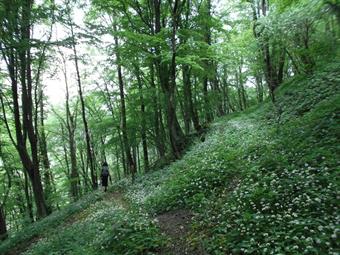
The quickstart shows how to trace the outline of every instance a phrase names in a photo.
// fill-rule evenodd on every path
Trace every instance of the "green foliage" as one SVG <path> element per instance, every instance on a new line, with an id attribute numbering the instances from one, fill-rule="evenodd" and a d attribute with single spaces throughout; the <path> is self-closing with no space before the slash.
<path id="1" fill-rule="evenodd" d="M 316 73 L 307 79 L 304 75 L 295 78 L 282 85 L 278 90 L 278 93 L 284 97 L 284 100 L 279 100 L 275 105 L 276 108 L 280 109 L 281 113 L 281 122 L 286 122 L 303 116 L 309 112 L 314 110 L 314 107 L 317 107 L 319 103 L 333 95 L 339 93 L 339 88 L 338 83 L 340 82 L 340 78 L 338 70 L 338 64 L 335 62 L 325 66 Z M 277 118 L 275 111 L 267 112 L 267 118 Z M 330 109 L 326 108 L 324 110 L 319 108 L 323 114 Z M 295 86 L 298 82 L 299 86 Z"/>
<path id="2" fill-rule="evenodd" d="M 336 146 L 336 128 L 335 113 L 338 109 L 335 103 L 339 101 L 339 96 L 328 93 L 328 89 L 316 92 L 314 88 L 314 80 L 324 78 L 323 84 L 317 83 L 322 87 L 336 86 L 336 82 L 329 83 L 326 77 L 336 77 L 340 74 L 330 70 L 327 76 L 324 71 L 301 83 L 299 79 L 291 81 L 293 85 L 283 93 L 279 99 L 280 103 L 288 107 L 283 112 L 291 116 L 286 118 L 278 136 L 274 127 L 275 121 L 270 121 L 265 126 L 262 119 L 262 126 L 252 126 L 251 132 L 257 136 L 256 147 L 250 147 L 244 152 L 248 159 L 244 172 L 245 176 L 231 194 L 227 193 L 213 197 L 206 201 L 202 208 L 203 213 L 197 218 L 197 230 L 202 232 L 201 238 L 212 236 L 206 244 L 211 254 L 218 254 L 226 252 L 251 254 L 256 253 L 265 254 L 276 253 L 303 254 L 335 254 L 338 247 L 336 243 L 337 233 L 336 221 L 338 206 L 336 201 L 337 173 L 337 163 L 335 159 L 339 152 Z M 309 111 L 304 117 L 294 118 L 296 107 L 289 103 L 298 102 L 309 106 Z M 299 93 L 300 89 L 304 91 L 304 99 L 297 100 Z M 315 101 L 314 97 L 318 94 L 322 94 Z M 288 97 L 286 93 L 293 93 Z M 248 140 L 255 137 L 248 136 Z M 320 131 L 324 133 L 321 138 Z M 241 117 L 240 121 L 245 122 Z"/>
<path id="3" fill-rule="evenodd" d="M 0 245 L 0 253 L 4 253 L 16 247 L 24 246 L 28 244 L 33 240 L 38 237 L 43 233 L 48 233 L 55 228 L 59 226 L 63 226 L 65 220 L 82 211 L 90 205 L 103 198 L 99 193 L 95 192 L 83 197 L 83 198 L 77 202 L 59 211 L 55 212 L 48 217 L 43 219 L 24 228 L 20 231 L 18 231 L 15 235 L 4 241 Z"/>
<path id="4" fill-rule="evenodd" d="M 104 201 L 92 205 L 79 215 L 80 217 L 75 219 L 75 222 L 56 229 L 43 239 L 33 246 L 25 254 L 35 255 L 42 254 L 122 254 L 145 254 L 155 250 L 164 245 L 165 240 L 160 234 L 154 223 L 148 217 L 148 215 L 140 211 L 131 211 L 127 212 L 113 201 Z"/>
<path id="5" fill-rule="evenodd" d="M 337 222 L 338 148 L 339 62 L 321 66 L 339 56 L 339 0 L 283 0 L 261 1 L 269 5 L 262 9 L 258 0 L 228 1 L 222 9 L 210 7 L 210 1 L 179 1 L 179 14 L 171 13 L 172 2 L 160 1 L 160 32 L 156 32 L 156 8 L 147 1 L 93 0 L 85 20 L 89 33 L 73 20 L 74 9 L 84 4 L 77 1 L 66 1 L 64 7 L 49 1 L 41 1 L 28 8 L 25 1 L 14 1 L 11 6 L 8 1 L 0 1 L 1 41 L 2 60 L 19 75 L 1 74 L 1 87 L 10 129 L 15 134 L 12 113 L 14 93 L 7 84 L 17 78 L 19 97 L 23 91 L 24 80 L 32 84 L 36 130 L 41 130 L 39 102 L 45 98 L 38 95 L 46 71 L 56 72 L 48 66 L 55 66 L 54 46 L 76 47 L 79 56 L 70 56 L 65 49 L 58 49 L 67 59 L 65 70 L 75 57 L 79 60 L 92 147 L 100 172 L 99 162 L 107 160 L 117 179 L 121 177 L 126 159 L 124 147 L 131 150 L 139 172 L 143 172 L 143 152 L 147 152 L 152 169 L 162 167 L 173 157 L 169 152 L 180 154 L 172 148 L 182 135 L 171 123 L 178 123 L 186 128 L 186 135 L 201 130 L 196 126 L 205 126 L 210 114 L 217 116 L 251 107 L 265 95 L 272 75 L 289 80 L 279 87 L 275 104 L 266 103 L 258 108 L 250 108 L 243 114 L 233 114 L 214 122 L 204 142 L 197 141 L 183 158 L 159 171 L 138 176 L 135 184 L 124 178 L 111 190 L 125 192 L 130 208 L 125 208 L 110 197 L 104 197 L 96 192 L 50 216 L 13 234 L 17 230 L 31 223 L 27 213 L 32 197 L 29 193 L 26 198 L 22 187 L 27 187 L 28 194 L 34 183 L 26 185 L 16 147 L 12 145 L 6 129 L 1 122 L 1 137 L 0 194 L 7 199 L 3 205 L 11 238 L 0 244 L 0 253 L 13 249 L 18 252 L 33 241 L 26 254 L 143 254 L 157 252 L 166 242 L 152 218 L 155 214 L 179 208 L 189 208 L 196 215 L 190 239 L 194 243 L 204 240 L 204 246 L 210 254 L 283 254 L 329 254 L 339 252 Z M 76 98 L 69 98 L 73 127 L 65 119 L 65 106 L 53 110 L 45 125 L 52 177 L 53 194 L 45 194 L 49 202 L 57 207 L 66 205 L 70 200 L 70 140 L 75 141 L 80 193 L 84 194 L 91 189 L 86 147 L 79 105 Z M 126 129 L 122 123 L 121 104 L 117 87 L 117 61 L 119 54 L 122 68 L 126 109 Z M 65 27 L 65 38 L 53 43 L 54 36 L 47 38 L 55 22 Z M 49 180 L 42 169 L 43 185 L 46 192 Z M 73 81 L 72 69 L 65 77 Z M 22 131 L 26 139 L 32 140 L 28 132 Z M 68 38 L 67 30 L 72 28 L 72 36 Z M 158 147 L 159 140 L 165 148 L 163 157 L 163 148 Z M 31 56 L 22 53 L 29 48 Z M 176 16 L 180 17 L 175 30 Z M 97 54 L 103 54 L 103 58 L 98 60 Z"/>
<path id="6" fill-rule="evenodd" d="M 340 100 L 337 85 L 340 75 L 336 68 L 336 64 L 330 64 L 312 76 L 300 76 L 284 84 L 278 92 L 276 106 L 269 102 L 257 107 L 250 108 L 244 113 L 234 114 L 221 118 L 213 124 L 203 143 L 197 141 L 181 159 L 159 171 L 152 172 L 144 176 L 140 175 L 133 184 L 127 178 L 119 181 L 104 198 L 96 193 L 77 203 L 35 224 L 21 232 L 16 236 L 2 243 L 0 251 L 4 252 L 17 245 L 39 238 L 38 242 L 29 248 L 25 254 L 148 254 L 157 253 L 168 241 L 160 232 L 152 215 L 179 208 L 189 208 L 194 214 L 191 233 L 187 241 L 195 244 L 202 243 L 208 254 L 336 254 L 339 248 L 337 241 L 338 233 L 337 220 L 339 208 L 337 201 L 338 173 L 338 125 L 337 114 Z M 114 196 L 118 192 L 124 192 L 127 204 Z"/>
<path id="7" fill-rule="evenodd" d="M 104 250 L 110 251 L 116 254 L 144 254 L 157 251 L 159 248 L 165 245 L 166 240 L 160 233 L 158 228 L 153 221 L 151 221 L 147 214 L 140 211 L 131 211 L 127 212 L 123 211 L 119 213 L 111 214 L 107 221 L 108 223 L 110 219 L 113 224 L 106 233 L 104 238 L 101 244 Z"/>
<path id="8" fill-rule="evenodd" d="M 329 64 L 324 70 L 307 79 L 303 77 L 292 80 L 279 91 L 278 103 L 284 107 L 279 132 L 277 132 L 277 116 L 273 115 L 275 108 L 269 104 L 229 120 L 222 119 L 214 125 L 212 132 L 203 144 L 197 145 L 180 161 L 171 166 L 169 178 L 146 199 L 146 204 L 151 212 L 159 212 L 181 207 L 190 207 L 196 214 L 192 237 L 194 243 L 204 239 L 204 245 L 210 254 L 274 254 L 336 254 L 338 247 L 336 240 L 338 229 L 336 225 L 338 208 L 336 197 L 338 184 L 337 177 L 338 166 L 337 157 L 339 150 L 336 137 L 338 124 L 335 114 L 338 110 L 339 96 L 335 94 L 339 72 Z M 303 92 L 304 98 L 298 96 Z"/>

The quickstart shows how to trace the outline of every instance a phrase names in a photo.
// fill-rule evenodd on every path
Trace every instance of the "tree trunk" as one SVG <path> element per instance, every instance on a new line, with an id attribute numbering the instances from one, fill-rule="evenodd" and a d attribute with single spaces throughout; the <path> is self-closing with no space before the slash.
<path id="1" fill-rule="evenodd" d="M 85 162 L 85 156 L 82 149 L 79 150 L 79 151 L 82 174 L 81 174 L 83 177 L 83 184 L 84 188 L 86 191 L 89 190 L 91 181 L 88 176 L 88 169 Z"/>
<path id="2" fill-rule="evenodd" d="M 75 66 L 76 70 L 76 74 L 78 87 L 78 91 L 81 105 L 82 118 L 83 122 L 85 135 L 87 151 L 87 159 L 89 163 L 92 186 L 93 190 L 98 188 L 98 184 L 96 170 L 94 159 L 94 155 L 92 147 L 91 139 L 88 125 L 86 115 L 85 103 L 83 95 L 81 80 L 78 62 L 78 58 L 75 39 L 73 28 L 73 27 L 72 23 L 70 26 L 72 42 L 72 47 L 74 55 Z"/>
<path id="3" fill-rule="evenodd" d="M 170 69 L 170 82 L 166 85 L 165 83 L 164 90 L 166 91 L 167 115 L 169 130 L 170 141 L 173 153 L 176 158 L 180 157 L 181 153 L 185 147 L 186 141 L 184 134 L 179 124 L 176 113 L 176 104 L 175 100 L 176 82 L 176 36 L 178 25 L 178 21 L 180 13 L 179 12 L 179 8 L 180 0 L 175 0 L 174 6 L 172 12 L 172 36 L 171 41 L 172 57 Z"/>
<path id="4" fill-rule="evenodd" d="M 267 83 L 269 89 L 269 93 L 272 101 L 275 102 L 275 97 L 274 92 L 279 85 L 282 81 L 283 75 L 283 71 L 285 55 L 286 51 L 282 49 L 280 57 L 278 67 L 274 64 L 273 57 L 271 54 L 270 47 L 270 41 L 268 35 L 262 35 L 255 29 L 258 25 L 258 19 L 262 12 L 262 16 L 267 16 L 268 4 L 267 0 L 261 0 L 259 5 L 256 7 L 254 2 L 252 3 L 253 15 L 253 33 L 255 38 L 258 39 L 260 51 L 263 56 L 264 66 L 264 71 L 265 79 Z M 259 38 L 262 36 L 264 38 Z M 258 11 L 255 10 L 258 9 Z"/>
<path id="5" fill-rule="evenodd" d="M 189 109 L 189 101 L 190 99 L 188 97 L 189 92 L 188 89 L 188 85 L 184 80 L 184 72 L 183 68 L 185 67 L 182 67 L 183 83 L 183 111 L 184 129 L 185 133 L 187 136 L 190 132 L 191 126 L 191 113 Z"/>
<path id="6" fill-rule="evenodd" d="M 16 142 L 12 140 L 18 152 L 23 167 L 28 174 L 33 188 L 35 202 L 37 210 L 37 218 L 44 218 L 47 214 L 47 209 L 42 186 L 39 168 L 38 146 L 38 142 L 36 130 L 34 124 L 32 89 L 31 58 L 30 47 L 31 33 L 31 17 L 32 1 L 27 0 L 19 4 L 21 8 L 15 9 L 17 7 L 8 6 L 7 15 L 13 15 L 14 19 L 10 19 L 10 24 L 5 24 L 8 35 L 19 40 L 21 47 L 6 42 L 6 51 L 2 50 L 3 55 L 6 61 L 7 66 L 11 83 L 13 112 L 16 135 Z M 21 104 L 19 104 L 19 92 L 21 96 Z M 20 90 L 18 87 L 18 80 L 20 80 Z M 22 15 L 17 15 L 18 11 Z M 29 146 L 26 145 L 28 139 Z"/>
<path id="7" fill-rule="evenodd" d="M 203 89 L 204 105 L 205 119 L 207 123 L 211 122 L 213 120 L 213 116 L 211 112 L 211 108 L 210 103 L 208 89 L 208 79 L 209 78 L 205 77 L 203 79 Z"/>
<path id="8" fill-rule="evenodd" d="M 114 38 L 115 48 L 115 52 L 117 63 L 118 80 L 119 86 L 120 97 L 121 115 L 121 128 L 123 141 L 129 173 L 131 174 L 133 182 L 135 179 L 135 177 L 137 169 L 130 150 L 130 145 L 128 137 L 127 123 L 126 118 L 126 108 L 125 104 L 124 85 L 122 74 L 122 69 L 120 56 L 119 49 L 119 44 L 117 35 L 115 33 Z M 116 33 L 117 29 L 116 24 L 114 24 L 114 30 Z"/>
<path id="9" fill-rule="evenodd" d="M 190 70 L 189 66 L 185 65 L 183 65 L 182 70 L 183 79 L 184 93 L 184 101 L 185 111 L 190 122 L 190 120 L 191 120 L 195 129 L 198 133 L 201 132 L 201 127 L 199 122 L 199 118 L 193 102 L 192 87 L 190 77 Z"/>
<path id="10" fill-rule="evenodd" d="M 105 147 L 105 141 L 103 136 L 101 134 L 100 138 L 101 154 L 101 161 L 106 162 L 107 162 L 107 159 Z"/>
<path id="11" fill-rule="evenodd" d="M 184 104 L 185 99 L 182 100 L 180 90 L 179 92 L 178 87 L 177 85 L 175 90 L 176 100 L 177 98 L 176 103 L 178 102 L 179 107 L 179 111 L 181 114 L 182 118 L 184 122 L 184 130 L 186 137 L 189 134 L 190 130 L 190 125 L 191 123 L 189 114 L 185 111 L 185 107 Z"/>
<path id="12" fill-rule="evenodd" d="M 28 172 L 24 171 L 24 188 L 26 203 L 27 204 L 26 211 L 27 215 L 32 223 L 33 221 L 34 223 L 33 207 L 31 199 L 31 194 L 30 189 L 29 182 L 28 178 L 27 173 Z"/>
<path id="13" fill-rule="evenodd" d="M 149 167 L 149 163 L 148 148 L 147 144 L 146 127 L 146 126 L 145 106 L 143 94 L 142 81 L 141 81 L 139 68 L 138 66 L 134 69 L 136 69 L 137 80 L 138 82 L 138 86 L 140 97 L 140 101 L 141 121 L 141 136 L 143 152 L 144 170 L 146 172 L 148 171 Z"/>
<path id="14" fill-rule="evenodd" d="M 209 97 L 208 89 L 209 75 L 209 71 L 211 71 L 211 67 L 210 69 L 211 64 L 209 60 L 204 60 L 205 72 L 204 71 L 203 84 L 203 90 L 204 104 L 205 118 L 208 123 L 212 121 L 214 116 L 213 116 L 211 107 L 211 103 Z M 211 23 L 210 25 L 211 19 L 211 0 L 207 0 L 206 2 L 205 0 L 205 5 L 203 7 L 204 15 L 206 20 L 203 30 L 204 28 L 204 40 L 208 47 L 212 46 L 211 45 L 211 28 L 210 30 Z"/>
<path id="15" fill-rule="evenodd" d="M 224 66 L 222 78 L 222 82 L 223 98 L 225 111 L 228 113 L 234 112 L 235 110 L 231 102 L 230 97 L 229 87 L 227 79 L 228 75 L 226 66 L 225 68 Z"/>
<path id="16" fill-rule="evenodd" d="M 240 98 L 241 102 L 243 106 L 243 110 L 245 110 L 247 107 L 247 103 L 246 94 L 244 86 L 244 81 L 242 71 L 242 67 L 240 64 L 239 69 L 239 82 Z"/>
<path id="17" fill-rule="evenodd" d="M 119 157 L 119 153 L 117 143 L 115 147 L 116 159 L 116 167 L 117 179 L 119 180 L 121 179 L 120 172 Z"/>
<path id="18" fill-rule="evenodd" d="M 278 85 L 279 85 L 283 82 L 284 70 L 286 55 L 286 50 L 283 48 L 282 47 L 280 54 L 279 61 L 278 65 L 279 65 L 277 76 Z"/>
<path id="19" fill-rule="evenodd" d="M 1 241 L 5 240 L 8 236 L 7 231 L 6 221 L 5 214 L 3 208 L 3 206 L 0 206 L 0 239 Z"/>
<path id="20" fill-rule="evenodd" d="M 172 153 L 175 158 L 179 158 L 184 148 L 186 143 L 184 134 L 180 126 L 177 118 L 176 109 L 175 97 L 176 85 L 176 33 L 178 25 L 178 17 L 179 1 L 175 0 L 174 7 L 172 7 L 172 28 L 171 45 L 172 55 L 170 67 L 162 61 L 161 56 L 161 50 L 159 46 L 156 47 L 156 56 L 157 54 L 156 64 L 160 82 L 161 87 L 165 97 L 166 105 L 167 123 Z M 161 30 L 161 4 L 159 0 L 154 0 L 155 12 L 155 33 L 158 34 Z"/>
<path id="21" fill-rule="evenodd" d="M 242 98 L 240 84 L 239 85 L 240 81 L 239 75 L 240 76 L 238 69 L 235 73 L 235 79 L 237 92 L 238 100 L 239 107 L 240 111 L 243 111 L 244 110 L 242 102 Z"/>
<path id="22" fill-rule="evenodd" d="M 154 118 L 154 124 L 155 142 L 158 154 L 161 159 L 165 156 L 165 146 L 164 137 L 161 131 L 161 115 L 160 111 L 161 111 L 159 102 L 158 97 L 157 88 L 154 79 L 154 66 L 151 62 L 150 67 L 150 79 L 151 83 L 150 84 L 153 92 L 152 97 L 153 104 Z"/>
<path id="23" fill-rule="evenodd" d="M 222 116 L 225 114 L 223 106 L 223 100 L 219 82 L 218 77 L 217 65 L 214 61 L 212 64 L 214 69 L 213 86 L 215 93 L 215 95 L 217 99 L 217 110 L 218 116 Z"/>
<path id="24" fill-rule="evenodd" d="M 199 133 L 202 131 L 202 127 L 200 126 L 198 113 L 194 103 L 193 100 L 192 86 L 191 79 L 191 68 L 188 64 L 183 64 L 182 67 L 183 86 L 184 100 L 185 118 L 189 124 L 189 126 L 187 122 L 185 125 L 186 125 L 186 131 L 190 130 L 190 121 L 192 121 L 194 127 L 197 133 Z M 190 24 L 189 19 L 191 11 L 191 0 L 187 0 L 186 2 L 186 6 L 185 17 L 183 24 L 183 29 L 190 29 Z M 188 38 L 184 36 L 182 40 L 184 42 L 182 43 L 187 43 Z"/>
<path id="25" fill-rule="evenodd" d="M 47 204 L 47 210 L 49 215 L 52 211 L 52 205 L 50 199 L 51 196 L 53 191 L 51 181 L 50 164 L 47 151 L 47 146 L 45 129 L 44 120 L 44 97 L 42 88 L 41 87 L 40 94 L 40 134 L 39 138 L 40 146 L 40 152 L 44 170 L 43 174 L 45 186 L 45 197 Z"/>
<path id="26" fill-rule="evenodd" d="M 74 136 L 74 130 L 70 130 L 68 133 L 70 154 L 71 168 L 70 179 L 71 177 L 71 192 L 74 199 L 75 200 L 77 200 L 79 197 L 79 177 L 77 165 L 76 150 L 76 146 Z M 69 125 L 72 126 L 73 124 Z"/>
<path id="27" fill-rule="evenodd" d="M 6 188 L 5 189 L 5 185 L 3 182 L 3 187 L 2 200 L 0 203 L 0 241 L 5 240 L 8 236 L 7 232 L 6 215 L 4 208 L 6 204 L 7 199 L 9 195 L 10 190 L 12 181 L 11 180 L 11 174 L 7 168 L 6 159 L 3 153 L 2 146 L 2 141 L 0 141 L 0 159 L 2 163 L 2 169 L 4 169 L 6 173 L 8 179 L 8 183 Z M 4 107 L 3 110 L 5 110 Z"/>
<path id="28" fill-rule="evenodd" d="M 76 119 L 75 115 L 71 113 L 69 101 L 69 90 L 67 72 L 66 60 L 62 52 L 60 52 L 63 64 L 63 71 L 65 86 L 66 95 L 65 93 L 66 126 L 67 130 L 68 142 L 70 158 L 71 167 L 70 176 L 70 187 L 71 195 L 74 201 L 78 199 L 80 195 L 80 181 L 78 169 L 77 165 L 76 146 L 75 136 L 76 124 Z"/>
<path id="29" fill-rule="evenodd" d="M 262 103 L 263 101 L 263 90 L 262 75 L 257 74 L 255 77 L 256 83 L 256 87 L 257 95 L 258 103 Z"/>
<path id="30" fill-rule="evenodd" d="M 121 159 L 123 168 L 123 172 L 126 177 L 128 175 L 127 170 L 127 168 L 125 160 L 124 150 L 124 146 L 121 133 L 121 128 L 118 124 L 116 127 L 118 136 L 119 143 L 121 150 Z M 105 83 L 106 99 L 107 105 L 111 113 L 112 118 L 114 122 L 121 122 L 115 119 L 114 106 L 111 100 L 111 98 L 110 93 L 108 88 L 107 83 Z M 117 159 L 119 162 L 119 157 L 118 155 Z M 117 151 L 117 146 L 116 149 Z M 117 163 L 118 165 L 118 161 Z M 117 152 L 118 154 L 118 151 Z M 119 178 L 120 180 L 120 177 Z"/>
<path id="31" fill-rule="evenodd" d="M 38 218 L 45 217 L 48 213 L 39 169 L 38 144 L 38 139 L 37 134 L 33 125 L 33 111 L 32 88 L 31 58 L 30 47 L 28 47 L 25 53 L 26 57 L 24 56 L 21 57 L 22 71 L 22 75 L 25 75 L 26 71 L 26 79 L 22 77 L 22 83 L 23 103 L 22 101 L 23 112 L 28 111 L 22 116 L 24 117 L 23 128 L 27 130 L 28 138 L 31 146 L 31 155 L 32 159 L 31 164 L 27 162 L 30 168 L 29 175 L 31 179 L 35 202 L 37 206 L 37 210 Z M 33 1 L 27 0 L 25 8 L 27 12 L 27 18 L 24 29 L 25 29 L 25 37 L 28 41 L 30 38 L 30 11 L 32 7 Z M 23 17 L 24 21 L 26 18 L 26 13 Z M 24 85 L 27 80 L 27 87 Z M 23 12 L 25 13 L 25 9 Z"/>

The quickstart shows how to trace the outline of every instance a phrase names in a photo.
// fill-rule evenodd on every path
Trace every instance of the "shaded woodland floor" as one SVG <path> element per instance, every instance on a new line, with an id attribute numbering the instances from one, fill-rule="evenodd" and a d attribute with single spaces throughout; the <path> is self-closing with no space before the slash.
<path id="1" fill-rule="evenodd" d="M 189 210 L 180 209 L 168 212 L 157 215 L 155 218 L 156 225 L 161 229 L 161 235 L 168 239 L 166 246 L 154 252 L 155 254 L 170 255 L 170 254 L 187 255 L 195 255 L 206 254 L 202 248 L 193 247 L 188 243 L 186 239 L 190 232 L 192 217 L 192 215 Z M 44 243 L 48 239 L 53 238 L 64 231 L 69 231 L 66 229 L 71 229 L 76 225 L 91 219 L 96 211 L 92 211 L 92 206 L 80 212 L 76 213 L 65 220 L 65 222 L 56 228 L 39 234 L 26 241 L 5 254 L 12 255 L 30 253 L 31 249 L 35 249 L 34 247 Z M 94 207 L 104 207 L 108 210 L 118 207 L 125 211 L 130 210 L 130 204 L 126 200 L 123 193 L 113 191 L 102 194 L 103 199 L 97 202 L 98 204 Z M 86 236 L 81 236 L 85 233 L 79 232 L 77 234 L 79 239 L 86 238 Z"/>
<path id="2" fill-rule="evenodd" d="M 180 209 L 161 214 L 156 217 L 158 225 L 163 233 L 170 238 L 170 243 L 157 254 L 164 254 L 193 255 L 202 255 L 207 254 L 202 247 L 193 247 L 186 241 L 189 235 L 191 230 L 192 219 L 193 215 L 189 210 Z"/>
<path id="3" fill-rule="evenodd" d="M 278 92 L 278 102 L 274 105 L 269 102 L 245 112 L 234 114 L 221 118 L 212 124 L 204 142 L 197 140 L 179 160 L 166 167 L 137 178 L 133 185 L 128 178 L 114 184 L 106 194 L 100 190 L 90 194 L 79 201 L 20 232 L 0 245 L 0 254 L 108 254 L 198 254 L 304 254 L 336 254 L 340 245 L 336 242 L 339 207 L 336 199 L 339 164 L 339 138 L 338 134 L 340 95 L 339 91 L 340 73 L 334 64 L 318 74 L 308 78 L 297 78 L 285 84 Z"/>
<path id="4" fill-rule="evenodd" d="M 31 0 L 0 0 L 0 254 L 49 255 L 179 255 L 272 254 L 307 255 L 340 254 L 339 202 L 340 136 L 340 0 L 334 0 L 200 0 L 150 0 L 82 0 L 35 1 Z M 99 179 L 109 171 L 114 182 L 106 193 L 98 186 Z"/>

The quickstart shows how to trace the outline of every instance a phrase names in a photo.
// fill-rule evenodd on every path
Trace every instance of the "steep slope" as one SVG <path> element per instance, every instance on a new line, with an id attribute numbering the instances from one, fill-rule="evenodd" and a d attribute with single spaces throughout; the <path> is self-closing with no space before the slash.
<path id="1" fill-rule="evenodd" d="M 297 77 L 283 85 L 278 93 L 276 105 L 268 102 L 255 109 L 251 109 L 244 113 L 225 117 L 215 123 L 205 142 L 196 145 L 182 159 L 171 166 L 167 173 L 169 177 L 159 185 L 156 180 L 154 187 L 148 183 L 138 187 L 129 195 L 155 214 L 187 207 L 195 215 L 191 233 L 186 240 L 194 245 L 203 246 L 208 254 L 337 254 L 339 250 L 338 236 L 339 212 L 338 202 L 339 172 L 339 119 L 340 95 L 339 91 L 340 75 L 337 63 L 329 65 L 311 77 Z"/>
<path id="2" fill-rule="evenodd" d="M 116 184 L 108 194 L 92 193 L 93 200 L 82 204 L 79 210 L 71 215 L 62 212 L 45 220 L 48 224 L 37 223 L 0 245 L 0 254 L 12 254 L 16 251 L 23 251 L 27 254 L 336 254 L 340 251 L 337 240 L 339 233 L 339 192 L 339 152 L 340 74 L 337 64 L 331 64 L 311 77 L 296 77 L 282 86 L 278 92 L 276 105 L 269 102 L 243 113 L 229 115 L 218 120 L 213 124 L 204 142 L 197 141 L 180 160 L 163 169 L 138 178 L 133 186 L 127 178 Z"/>

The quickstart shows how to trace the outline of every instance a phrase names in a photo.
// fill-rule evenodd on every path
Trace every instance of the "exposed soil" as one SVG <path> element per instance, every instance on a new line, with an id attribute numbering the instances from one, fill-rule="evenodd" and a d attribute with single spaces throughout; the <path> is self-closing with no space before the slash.
<path id="1" fill-rule="evenodd" d="M 118 205 L 127 210 L 129 209 L 129 205 L 127 201 L 125 199 L 122 193 L 118 192 L 106 192 L 108 193 L 104 196 L 104 200 L 113 201 Z"/>
<path id="2" fill-rule="evenodd" d="M 180 209 L 182 210 L 177 210 L 168 212 L 160 215 L 156 217 L 159 227 L 164 234 L 170 238 L 170 242 L 167 247 L 163 248 L 158 254 L 167 255 L 204 255 L 208 254 L 200 247 L 199 248 L 191 246 L 187 239 L 190 231 L 190 227 L 193 216 L 189 210 Z"/>

